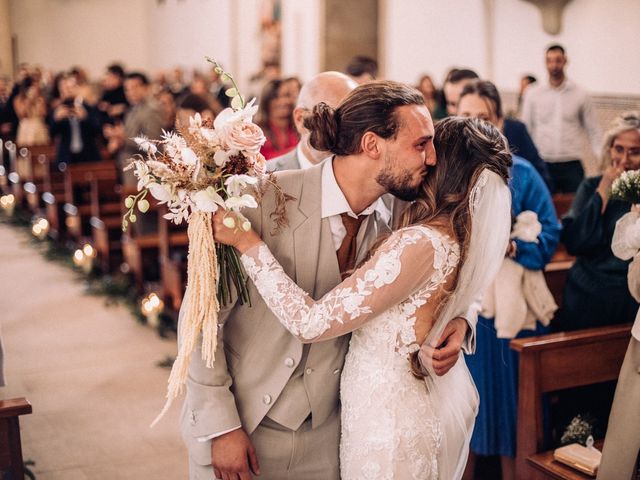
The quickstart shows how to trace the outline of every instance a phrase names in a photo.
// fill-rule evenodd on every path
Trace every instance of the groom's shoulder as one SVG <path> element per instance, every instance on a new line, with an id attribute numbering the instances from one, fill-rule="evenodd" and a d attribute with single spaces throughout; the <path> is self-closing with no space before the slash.
<path id="1" fill-rule="evenodd" d="M 322 165 L 318 164 L 306 169 L 287 170 L 272 172 L 275 178 L 278 186 L 285 192 L 292 195 L 302 190 L 303 185 L 307 185 L 319 182 L 321 177 Z"/>

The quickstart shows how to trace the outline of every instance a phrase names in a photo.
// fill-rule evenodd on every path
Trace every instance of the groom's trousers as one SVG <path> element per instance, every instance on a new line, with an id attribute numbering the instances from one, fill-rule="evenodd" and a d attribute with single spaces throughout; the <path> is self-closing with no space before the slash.
<path id="1" fill-rule="evenodd" d="M 311 428 L 311 420 L 307 419 L 296 431 L 291 430 L 266 417 L 257 428 L 250 437 L 256 450 L 261 472 L 260 476 L 255 478 L 261 480 L 339 480 L 339 462 L 340 414 L 338 409 L 321 425 L 314 429 Z M 189 462 L 190 480 L 212 480 L 214 476 L 211 465 L 205 467 L 197 464 L 190 458 Z"/>

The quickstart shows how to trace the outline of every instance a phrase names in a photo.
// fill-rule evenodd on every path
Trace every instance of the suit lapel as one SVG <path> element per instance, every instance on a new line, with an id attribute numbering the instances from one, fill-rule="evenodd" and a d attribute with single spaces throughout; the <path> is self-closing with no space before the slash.
<path id="1" fill-rule="evenodd" d="M 329 289 L 339 283 L 340 278 L 337 265 L 337 260 L 332 240 L 328 219 L 321 219 L 322 176 L 322 163 L 305 170 L 298 207 L 303 219 L 293 230 L 296 283 L 304 290 L 314 297 L 324 294 L 329 283 Z M 338 280 L 334 282 L 336 275 Z"/>
<path id="2" fill-rule="evenodd" d="M 302 216 L 302 221 L 293 229 L 294 245 L 294 254 L 296 282 L 305 292 L 313 295 L 315 284 L 315 273 L 317 268 L 320 243 L 321 223 L 321 168 L 315 167 L 305 171 L 302 183 L 298 208 Z"/>

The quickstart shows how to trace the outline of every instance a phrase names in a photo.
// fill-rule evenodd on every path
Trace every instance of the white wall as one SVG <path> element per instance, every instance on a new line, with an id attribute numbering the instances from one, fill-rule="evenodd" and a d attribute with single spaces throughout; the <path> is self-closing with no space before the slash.
<path id="1" fill-rule="evenodd" d="M 110 62 L 119 61 L 129 68 L 152 72 L 180 66 L 188 70 L 195 68 L 205 70 L 209 67 L 204 56 L 216 58 L 241 81 L 256 71 L 259 65 L 259 50 L 256 46 L 259 38 L 257 0 L 166 0 L 162 3 L 152 0 L 10 0 L 11 27 L 19 42 L 19 60 L 56 70 L 67 69 L 74 65 L 81 65 L 94 77 L 100 75 Z"/>
<path id="2" fill-rule="evenodd" d="M 495 51 L 496 79 L 498 86 L 506 87 L 513 86 L 521 73 L 532 72 L 539 78 L 546 78 L 543 54 L 545 47 L 552 43 L 560 43 L 566 48 L 569 59 L 568 74 L 592 93 L 640 94 L 640 52 L 639 48 L 640 2 L 636 0 L 572 0 L 564 11 L 563 31 L 557 36 L 548 35 L 542 29 L 539 11 L 534 5 L 518 0 L 496 0 L 496 47 Z"/>
<path id="3" fill-rule="evenodd" d="M 282 39 L 282 71 L 285 76 L 298 75 L 304 82 L 319 72 L 322 62 L 323 27 L 324 23 L 324 2 L 320 0 L 283 0 Z"/>
<path id="4" fill-rule="evenodd" d="M 543 31 L 540 13 L 534 5 L 520 0 L 447 0 L 383 0 L 387 14 L 381 26 L 383 36 L 385 73 L 387 77 L 414 83 L 421 72 L 430 72 L 439 84 L 450 67 L 463 65 L 476 69 L 481 76 L 490 76 L 488 55 L 493 54 L 493 80 L 500 89 L 515 90 L 521 75 L 529 72 L 541 79 L 546 77 L 544 66 L 544 49 L 551 43 L 561 43 L 566 47 L 569 58 L 568 74 L 592 93 L 625 94 L 640 94 L 640 57 L 637 46 L 637 27 L 640 23 L 640 5 L 637 0 L 574 0 L 565 8 L 563 30 L 559 36 L 548 35 Z M 493 50 L 487 53 L 484 10 L 487 3 L 494 3 L 494 15 Z"/>
<path id="5" fill-rule="evenodd" d="M 435 82 L 439 84 L 449 69 L 455 66 L 467 66 L 476 70 L 480 74 L 484 74 L 486 60 L 484 48 L 482 2 L 478 0 L 449 0 L 445 1 L 431 0 L 383 0 L 386 14 L 380 24 L 382 50 L 384 57 L 381 62 L 384 67 L 383 77 L 413 83 L 417 81 L 422 72 L 432 74 Z M 465 34 L 457 34 L 461 30 Z"/>
<path id="6" fill-rule="evenodd" d="M 565 10 L 563 32 L 556 37 L 544 33 L 538 8 L 522 0 L 380 0 L 383 15 L 380 19 L 380 59 L 385 77 L 414 83 L 422 72 L 431 73 L 439 84 L 448 69 L 454 66 L 468 66 L 489 77 L 503 90 L 515 90 L 521 75 L 529 72 L 545 79 L 543 51 L 550 42 L 560 42 L 566 46 L 570 61 L 568 74 L 593 93 L 640 94 L 640 57 L 637 46 L 637 29 L 640 24 L 640 3 L 636 0 L 572 0 Z M 234 74 L 245 89 L 250 75 L 256 72 L 260 66 L 259 0 L 145 0 L 9 0 L 12 30 L 18 38 L 18 60 L 58 70 L 78 64 L 86 67 L 91 75 L 99 75 L 108 63 L 121 60 L 126 66 L 151 71 L 179 66 L 206 69 L 205 54 L 217 58 Z M 323 0 L 283 0 L 283 73 L 307 79 L 318 71 L 322 62 Z M 493 48 L 488 52 L 485 6 L 494 4 Z"/>
<path id="7" fill-rule="evenodd" d="M 128 66 L 148 70 L 151 66 L 149 51 L 150 40 L 149 29 L 149 7 L 156 3 L 150 0 L 10 0 L 10 20 L 13 33 L 18 38 L 18 61 L 41 65 L 46 68 L 57 70 L 67 69 L 75 65 L 80 65 L 86 68 L 91 75 L 99 75 L 111 61 L 122 61 Z"/>

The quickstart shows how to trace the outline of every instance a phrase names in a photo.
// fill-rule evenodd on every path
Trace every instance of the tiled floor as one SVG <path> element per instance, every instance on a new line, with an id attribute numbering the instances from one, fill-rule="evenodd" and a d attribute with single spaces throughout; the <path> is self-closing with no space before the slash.
<path id="1" fill-rule="evenodd" d="M 36 462 L 32 469 L 38 480 L 152 480 L 186 479 L 187 459 L 177 426 L 180 400 L 153 430 L 148 426 L 163 405 L 168 370 L 156 367 L 155 363 L 175 353 L 174 340 L 163 340 L 150 329 L 135 322 L 128 311 L 121 307 L 105 307 L 103 298 L 84 295 L 82 285 L 71 270 L 44 260 L 34 249 L 23 232 L 0 224 L 0 326 L 5 352 L 5 374 L 7 386 L 0 388 L 0 398 L 26 397 L 33 404 L 33 414 L 21 417 L 23 456 Z"/>

